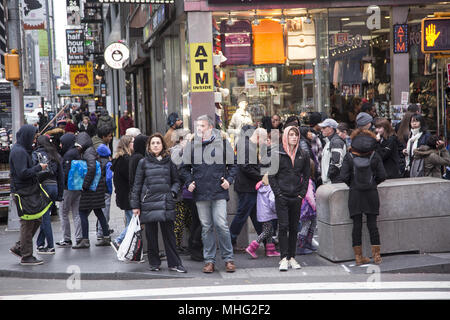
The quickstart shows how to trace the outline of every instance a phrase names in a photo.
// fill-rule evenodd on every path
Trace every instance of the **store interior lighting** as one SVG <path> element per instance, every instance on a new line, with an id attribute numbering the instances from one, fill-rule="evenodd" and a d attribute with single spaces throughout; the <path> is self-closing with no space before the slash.
<path id="1" fill-rule="evenodd" d="M 260 23 L 260 22 L 257 15 L 257 10 L 255 10 L 255 12 L 254 19 L 252 23 L 254 24 L 252 25 L 259 25 Z"/>
<path id="2" fill-rule="evenodd" d="M 231 10 L 228 15 L 228 19 L 227 24 L 229 26 L 233 25 L 233 23 L 231 15 Z"/>

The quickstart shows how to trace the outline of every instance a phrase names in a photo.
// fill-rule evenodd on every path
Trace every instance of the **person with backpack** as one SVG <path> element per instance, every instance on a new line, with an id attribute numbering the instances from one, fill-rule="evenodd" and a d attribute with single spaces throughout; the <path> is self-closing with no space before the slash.
<path id="1" fill-rule="evenodd" d="M 61 157 L 57 151 L 56 148 L 50 140 L 48 136 L 43 135 L 38 137 L 37 142 L 37 147 L 32 156 L 34 164 L 45 163 L 49 164 L 48 168 L 38 173 L 38 181 L 39 181 L 54 203 L 62 200 L 64 188 L 64 177 Z M 39 234 L 37 240 L 37 254 L 55 254 L 53 235 L 50 216 L 51 212 L 50 208 L 43 216 Z M 45 241 L 47 241 L 47 245 L 45 248 Z"/>
<path id="2" fill-rule="evenodd" d="M 93 182 L 96 176 L 96 161 L 98 161 L 98 155 L 93 146 L 92 140 L 86 132 L 83 132 L 77 135 L 76 142 L 81 148 L 82 160 L 86 161 L 87 165 L 87 172 L 83 182 L 79 208 L 79 213 L 81 221 L 82 233 L 82 238 L 79 244 L 72 246 L 72 249 L 82 249 L 90 247 L 89 234 L 89 223 L 88 218 L 91 211 L 94 211 L 102 227 L 103 234 L 103 238 L 95 244 L 98 246 L 110 246 L 109 227 L 102 210 L 105 206 L 106 178 L 106 172 L 105 167 L 101 168 L 100 180 L 95 191 L 90 189 Z"/>
<path id="3" fill-rule="evenodd" d="M 106 189 L 105 196 L 105 206 L 102 210 L 108 224 L 109 224 L 110 217 L 111 197 L 113 189 L 113 173 L 111 169 L 112 162 L 111 161 L 111 152 L 109 148 L 106 144 L 102 144 L 97 148 L 97 152 L 99 156 L 99 159 L 102 169 L 105 168 Z M 103 232 L 101 224 L 97 220 L 96 230 L 97 228 L 97 240 L 101 240 L 103 236 Z M 113 229 L 109 230 L 109 234 L 113 234 Z"/>
<path id="4" fill-rule="evenodd" d="M 16 135 L 17 140 L 11 150 L 9 158 L 11 183 L 11 192 L 15 193 L 35 183 L 36 183 L 38 173 L 47 169 L 48 163 L 41 163 L 33 165 L 32 156 L 33 144 L 37 134 L 37 128 L 31 125 L 24 125 L 19 130 Z M 43 261 L 33 256 L 33 237 L 41 224 L 42 218 L 28 220 L 20 219 L 20 238 L 9 251 L 16 256 L 21 258 L 20 265 L 38 265 L 43 264 Z"/>
<path id="5" fill-rule="evenodd" d="M 414 158 L 412 166 L 413 169 L 416 168 L 417 176 L 431 177 L 442 178 L 442 167 L 450 166 L 450 157 L 449 152 L 445 149 L 445 145 L 444 141 L 440 140 L 438 136 L 432 134 L 427 140 L 426 145 L 423 145 L 414 150 Z M 416 166 L 416 162 L 418 163 Z"/>
<path id="6" fill-rule="evenodd" d="M 357 129 L 351 135 L 352 143 L 349 151 L 344 158 L 343 164 L 341 170 L 340 179 L 350 187 L 348 203 L 350 216 L 353 221 L 352 242 L 356 263 L 358 265 L 369 263 L 370 259 L 362 255 L 362 214 L 366 215 L 372 249 L 372 254 L 375 264 L 380 264 L 382 261 L 380 254 L 380 239 L 377 224 L 377 217 L 379 213 L 380 202 L 377 187 L 377 185 L 386 180 L 386 172 L 383 165 L 382 159 L 376 151 L 377 147 L 376 135 L 369 130 Z"/>

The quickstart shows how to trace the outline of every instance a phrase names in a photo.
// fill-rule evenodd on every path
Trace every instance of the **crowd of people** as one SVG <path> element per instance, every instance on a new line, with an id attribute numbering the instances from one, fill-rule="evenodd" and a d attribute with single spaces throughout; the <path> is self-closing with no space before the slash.
<path id="1" fill-rule="evenodd" d="M 175 112 L 168 116 L 168 130 L 166 134 L 155 133 L 149 136 L 141 134 L 126 113 L 124 121 L 119 121 L 121 136 L 114 153 L 110 147 L 115 126 L 104 113 L 94 124 L 80 109 L 73 114 L 78 131 L 70 127 L 58 138 L 56 128 L 39 135 L 36 127 L 26 125 L 17 132 L 17 141 L 10 154 L 12 192 L 38 180 L 54 202 L 62 201 L 60 213 L 63 238 L 54 244 L 49 210 L 38 220 L 21 220 L 21 239 L 9 250 L 25 265 L 43 264 L 33 254 L 32 238 L 40 227 L 37 245 L 37 254 L 55 254 L 54 246 L 86 249 L 90 248 L 88 215 L 93 211 L 97 218 L 97 246 L 110 246 L 118 251 L 133 215 L 138 216 L 148 243 L 148 261 L 152 272 L 160 272 L 162 260 L 166 258 L 169 271 L 186 272 L 181 256 L 188 254 L 192 260 L 203 262 L 203 273 L 213 273 L 216 269 L 216 252 L 218 247 L 227 273 L 236 271 L 234 253 L 242 250 L 255 260 L 262 244 L 268 257 L 279 257 L 279 270 L 300 269 L 296 256 L 310 254 L 317 250 L 313 240 L 317 222 L 315 191 L 323 184 L 346 183 L 350 189 L 348 207 L 353 224 L 352 241 L 357 266 L 371 261 L 362 255 L 361 241 L 363 214 L 366 214 L 374 263 L 381 263 L 381 247 L 377 221 L 380 204 L 377 186 L 387 179 L 424 176 L 441 177 L 450 160 L 444 141 L 428 132 L 423 118 L 413 105 L 395 129 L 388 119 L 378 118 L 370 106 L 364 105 L 355 116 L 354 124 L 340 123 L 317 112 L 309 114 L 309 124 L 303 125 L 298 117 L 291 117 L 283 124 L 279 115 L 264 117 L 258 126 L 246 125 L 242 130 L 238 145 L 231 146 L 228 134 L 216 128 L 213 120 L 205 115 L 196 119 L 194 132 L 183 129 L 183 122 Z M 86 160 L 87 171 L 81 191 L 68 190 L 69 174 L 73 160 Z M 124 212 L 125 228 L 112 240 L 109 224 L 111 193 L 115 192 L 116 205 Z M 238 247 L 237 239 L 250 216 L 258 237 L 243 248 Z M 238 197 L 237 211 L 231 223 L 227 223 L 227 203 L 231 184 Z M 91 187 L 96 171 L 96 160 L 100 163 L 101 177 L 94 191 Z M 187 249 L 182 245 L 185 229 L 190 230 Z M 161 228 L 164 252 L 158 246 L 158 227 Z M 71 234 L 69 216 L 71 211 L 75 228 L 74 239 Z M 65 128 L 72 121 L 66 117 Z M 240 150 L 245 156 L 239 160 Z"/>

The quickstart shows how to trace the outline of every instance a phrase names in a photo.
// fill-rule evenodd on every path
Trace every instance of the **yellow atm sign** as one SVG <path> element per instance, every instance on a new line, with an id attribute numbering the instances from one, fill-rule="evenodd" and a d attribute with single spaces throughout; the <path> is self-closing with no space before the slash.
<path id="1" fill-rule="evenodd" d="M 423 53 L 450 53 L 450 17 L 441 17 L 439 18 L 426 18 L 422 20 L 421 37 L 422 49 L 421 47 Z"/>
<path id="2" fill-rule="evenodd" d="M 191 78 L 191 92 L 212 92 L 214 89 L 214 83 L 213 64 L 212 59 L 213 55 L 212 44 L 210 43 L 192 43 L 190 46 L 190 56 Z"/>

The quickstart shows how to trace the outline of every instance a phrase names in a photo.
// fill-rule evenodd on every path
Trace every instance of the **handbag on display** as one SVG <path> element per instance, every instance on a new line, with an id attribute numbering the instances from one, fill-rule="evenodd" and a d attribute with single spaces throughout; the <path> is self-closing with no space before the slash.
<path id="1" fill-rule="evenodd" d="M 288 21 L 287 26 L 287 58 L 291 63 L 297 61 L 308 60 L 312 60 L 316 58 L 316 44 L 315 27 L 313 19 L 309 24 L 304 22 L 304 19 L 301 18 L 297 19 L 293 19 Z"/>
<path id="2" fill-rule="evenodd" d="M 255 65 L 268 64 L 284 64 L 286 60 L 285 53 L 283 33 L 283 25 L 276 21 L 268 19 L 262 19 L 259 25 L 252 25 L 253 37 L 253 57 Z"/>
<path id="3" fill-rule="evenodd" d="M 43 187 L 36 180 L 33 184 L 29 186 L 16 191 L 15 193 L 12 193 L 17 209 L 18 216 L 24 220 L 35 220 L 41 218 L 51 207 L 53 203 L 50 197 Z"/>
<path id="4" fill-rule="evenodd" d="M 246 65 L 251 64 L 252 58 L 251 42 L 252 30 L 251 22 L 244 20 L 235 21 L 231 24 L 226 20 L 221 22 L 220 28 L 222 51 L 227 60 L 223 62 L 223 65 L 238 65 L 242 64 Z"/>

